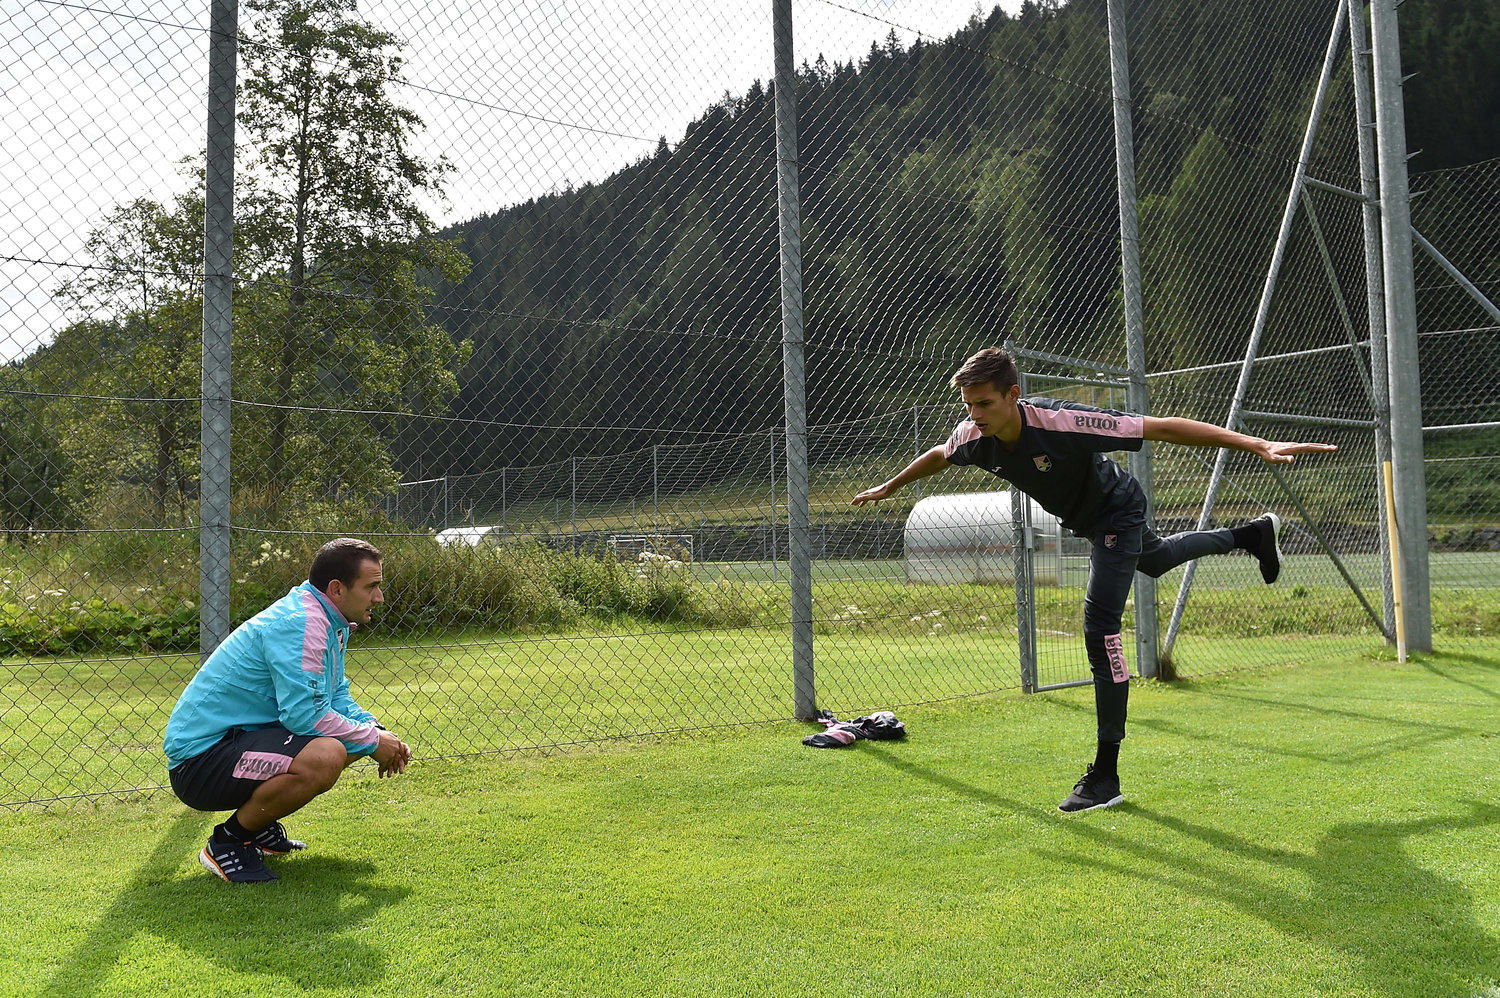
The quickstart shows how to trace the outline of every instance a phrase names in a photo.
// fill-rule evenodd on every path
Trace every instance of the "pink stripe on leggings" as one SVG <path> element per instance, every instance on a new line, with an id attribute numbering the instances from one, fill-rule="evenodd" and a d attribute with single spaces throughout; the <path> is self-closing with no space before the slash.
<path id="1" fill-rule="evenodd" d="M 1111 634 L 1104 637 L 1104 646 L 1108 657 L 1112 681 L 1116 683 L 1128 682 L 1130 676 L 1129 667 L 1123 652 L 1123 643 L 1121 633 Z"/>

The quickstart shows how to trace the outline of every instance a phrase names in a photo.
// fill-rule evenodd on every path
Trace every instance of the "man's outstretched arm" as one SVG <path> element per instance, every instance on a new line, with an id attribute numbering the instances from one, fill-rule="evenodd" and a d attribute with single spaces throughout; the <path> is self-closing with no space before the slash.
<path id="1" fill-rule="evenodd" d="M 1143 417 L 1143 439 L 1189 445 L 1221 447 L 1254 453 L 1267 463 L 1292 463 L 1297 455 L 1307 453 L 1334 452 L 1337 445 L 1322 443 L 1270 441 L 1185 417 L 1162 417 Z"/>
<path id="2" fill-rule="evenodd" d="M 938 445 L 919 456 L 893 478 L 878 486 L 862 491 L 853 498 L 852 504 L 858 505 L 887 498 L 909 483 L 936 473 L 948 467 L 949 463 L 942 445 Z"/>

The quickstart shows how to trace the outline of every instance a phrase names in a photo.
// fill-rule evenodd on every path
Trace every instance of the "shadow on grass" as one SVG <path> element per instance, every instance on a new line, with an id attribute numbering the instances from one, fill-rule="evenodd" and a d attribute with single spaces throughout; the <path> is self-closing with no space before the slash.
<path id="1" fill-rule="evenodd" d="M 1500 691 L 1471 680 L 1460 678 L 1451 671 L 1443 669 L 1432 657 L 1424 656 L 1416 663 L 1419 667 L 1451 683 L 1463 686 L 1492 699 L 1500 700 Z M 1440 658 L 1464 663 L 1494 672 L 1497 665 L 1496 660 L 1468 653 L 1444 652 Z"/>
<path id="2" fill-rule="evenodd" d="M 79 998 L 106 994 L 116 965 L 138 935 L 150 936 L 192 954 L 197 960 L 236 972 L 294 982 L 300 987 L 363 990 L 386 974 L 385 955 L 351 936 L 386 906 L 401 901 L 410 891 L 372 883 L 376 871 L 372 864 L 306 853 L 270 862 L 282 879 L 270 884 L 231 886 L 193 866 L 196 875 L 181 872 L 185 856 L 195 856 L 210 830 L 212 817 L 189 811 L 177 818 L 130 880 L 120 888 L 91 931 L 65 956 L 39 995 L 45 998 Z"/>
<path id="3" fill-rule="evenodd" d="M 1128 812 L 1161 826 L 1165 840 L 1193 838 L 1217 850 L 1228 863 L 1199 862 L 1146 842 L 1115 843 L 1151 865 L 1130 861 L 1114 867 L 1120 875 L 1153 879 L 1176 891 L 1228 905 L 1318 949 L 1345 953 L 1349 969 L 1360 976 L 1369 993 L 1402 998 L 1413 995 L 1468 994 L 1500 984 L 1500 941 L 1483 930 L 1474 913 L 1473 900 L 1463 884 L 1443 878 L 1416 863 L 1405 843 L 1415 837 L 1500 824 L 1500 806 L 1474 801 L 1466 814 L 1388 822 L 1351 822 L 1333 826 L 1320 837 L 1312 853 L 1263 847 L 1245 837 L 1131 805 Z M 1299 874 L 1302 886 L 1282 887 L 1286 870 Z M 1092 857 L 1058 857 L 1089 866 L 1105 866 Z M 1263 877 L 1255 875 L 1256 864 L 1280 869 Z"/>
<path id="4" fill-rule="evenodd" d="M 985 805 L 1014 815 L 1030 817 L 1045 821 L 1050 817 L 1034 803 L 1025 803 L 1005 797 L 990 790 L 977 787 L 951 776 L 911 762 L 902 757 L 890 748 L 877 742 L 860 742 L 861 752 L 908 776 L 941 786 L 956 793 L 973 799 Z"/>
<path id="5" fill-rule="evenodd" d="M 1500 806 L 1471 802 L 1467 814 L 1389 822 L 1353 822 L 1333 826 L 1320 837 L 1313 853 L 1262 846 L 1242 836 L 1127 803 L 1109 813 L 1136 817 L 1161 827 L 1162 835 L 1131 839 L 1103 828 L 1088 815 L 1066 816 L 1016 801 L 904 760 L 890 750 L 870 745 L 862 750 L 907 776 L 932 783 L 1005 812 L 1032 818 L 1037 824 L 1072 835 L 1088 854 L 1048 851 L 1050 859 L 1159 885 L 1163 890 L 1225 904 L 1319 950 L 1344 953 L 1369 994 L 1405 998 L 1413 995 L 1466 994 L 1500 985 L 1500 941 L 1486 932 L 1475 917 L 1473 901 L 1463 884 L 1436 875 L 1414 861 L 1404 843 L 1417 836 L 1500 825 Z M 1193 853 L 1173 844 L 1195 839 L 1214 851 Z"/>
<path id="6" fill-rule="evenodd" d="M 1148 730 L 1196 741 L 1210 741 L 1214 744 L 1327 764 L 1356 765 L 1418 747 L 1438 744 L 1454 739 L 1487 735 L 1490 731 L 1481 727 L 1447 723 L 1342 707 L 1306 704 L 1270 696 L 1261 696 L 1219 689 L 1194 688 L 1183 686 L 1181 692 L 1210 700 L 1229 701 L 1277 709 L 1291 715 L 1299 714 L 1371 725 L 1388 734 L 1361 747 L 1345 744 L 1327 751 L 1293 747 L 1284 739 L 1273 737 L 1254 741 L 1238 738 L 1224 731 L 1215 731 L 1211 736 L 1200 728 L 1159 716 L 1131 715 L 1127 730 Z M 1093 719 L 1096 708 L 1091 700 L 1074 702 L 1055 698 L 1047 704 L 1053 708 Z"/>

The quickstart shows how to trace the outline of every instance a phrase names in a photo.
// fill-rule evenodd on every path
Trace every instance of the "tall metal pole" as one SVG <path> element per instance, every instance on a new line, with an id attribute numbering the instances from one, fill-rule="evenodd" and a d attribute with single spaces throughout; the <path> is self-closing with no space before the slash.
<path id="1" fill-rule="evenodd" d="M 1384 511 L 1386 502 L 1383 469 L 1391 455 L 1389 395 L 1379 197 L 1378 161 L 1375 145 L 1375 122 L 1368 61 L 1368 38 L 1363 18 L 1363 0 L 1344 0 L 1349 26 L 1361 193 L 1363 197 L 1362 216 L 1372 391 L 1375 427 L 1375 476 L 1379 509 Z M 1394 600 L 1387 535 L 1379 530 L 1384 622 L 1388 633 L 1395 634 Z"/>
<path id="2" fill-rule="evenodd" d="M 1149 415 L 1150 403 L 1147 379 L 1139 251 L 1138 216 L 1126 26 L 1121 0 L 1107 0 L 1115 134 L 1121 257 L 1121 272 L 1129 381 L 1126 409 L 1142 415 Z M 1139 571 L 1134 578 L 1137 668 L 1141 677 L 1152 678 L 1158 674 L 1157 649 L 1156 581 Z M 1153 493 L 1151 443 L 1146 441 L 1130 463 L 1130 471 L 1140 482 L 1150 504 Z M 1154 504 L 1148 507 L 1148 523 L 1154 523 Z"/>
<path id="3" fill-rule="evenodd" d="M 776 135 L 782 317 L 792 638 L 795 717 L 811 720 L 816 713 L 812 631 L 810 519 L 808 481 L 800 198 L 791 0 L 773 0 Z"/>
<path id="4" fill-rule="evenodd" d="M 1402 596 L 1407 647 L 1419 651 L 1431 651 L 1431 621 L 1421 396 L 1405 129 L 1397 11 L 1398 0 L 1372 0 L 1370 5 L 1377 150 L 1379 166 L 1385 309 L 1391 413 L 1391 448 Z"/>
<path id="5" fill-rule="evenodd" d="M 1021 689 L 1025 693 L 1036 692 L 1039 684 L 1035 602 L 1034 526 L 1030 514 L 1030 500 L 1020 489 L 1012 486 L 1010 491 L 1015 563 L 1014 570 L 1018 647 Z M 1027 376 L 1021 371 L 1019 381 L 1024 396 L 1028 391 Z M 1059 569 L 1058 584 L 1061 584 L 1061 544 L 1059 543 Z M 1008 340 L 1005 349 L 1012 350 L 1014 345 Z"/>
<path id="6" fill-rule="evenodd" d="M 238 0 L 213 0 L 210 15 L 205 174 L 204 284 L 202 318 L 200 445 L 200 656 L 205 660 L 229 633 L 230 541 L 230 465 L 234 159 Z"/>
<path id="7" fill-rule="evenodd" d="M 1325 59 L 1307 124 L 1276 241 L 1240 374 L 1224 426 L 1238 430 L 1254 362 L 1269 315 L 1275 288 L 1290 239 L 1297 206 L 1303 190 L 1321 115 L 1334 72 L 1346 22 L 1346 9 L 1340 3 L 1325 54 Z M 1190 591 L 1197 564 L 1196 560 L 1187 563 L 1163 644 L 1163 654 L 1170 655 Z M 1197 527 L 1205 530 L 1211 518 L 1227 463 L 1228 450 L 1219 448 Z"/>

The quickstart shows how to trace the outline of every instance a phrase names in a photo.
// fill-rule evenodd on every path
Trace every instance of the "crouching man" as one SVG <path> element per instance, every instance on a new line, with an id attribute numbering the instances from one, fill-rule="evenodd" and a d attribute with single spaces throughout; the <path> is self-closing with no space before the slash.
<path id="1" fill-rule="evenodd" d="M 313 559 L 308 580 L 234 630 L 209 657 L 182 693 L 167 723 L 164 740 L 172 789 L 185 804 L 200 811 L 234 811 L 213 832 L 198 858 L 205 869 L 229 882 L 245 883 L 277 880 L 261 859 L 305 848 L 305 843 L 289 838 L 280 821 L 332 787 L 350 762 L 373 756 L 382 778 L 404 772 L 411 749 L 352 699 L 344 669 L 345 651 L 352 628 L 370 621 L 370 608 L 383 602 L 381 552 L 365 541 L 343 537 L 325 544 Z"/>

